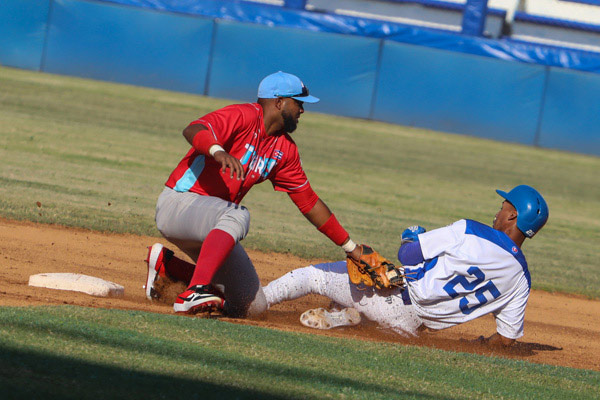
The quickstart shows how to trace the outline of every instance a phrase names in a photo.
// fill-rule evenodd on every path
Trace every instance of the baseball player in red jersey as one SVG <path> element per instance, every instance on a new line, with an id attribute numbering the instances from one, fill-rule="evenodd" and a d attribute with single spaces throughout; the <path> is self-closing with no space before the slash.
<path id="1" fill-rule="evenodd" d="M 308 90 L 298 77 L 281 71 L 263 78 L 258 89 L 257 103 L 231 105 L 208 114 L 192 122 L 182 133 L 192 147 L 170 175 L 157 202 L 156 215 L 157 226 L 162 235 L 195 261 L 195 265 L 174 256 L 172 251 L 157 243 L 149 248 L 146 294 L 150 300 L 158 294 L 153 288 L 157 278 L 165 276 L 188 283 L 188 289 L 179 295 L 174 305 L 175 312 L 189 314 L 223 308 L 229 316 L 258 315 L 267 309 L 267 303 L 255 270 L 239 241 L 248 234 L 250 215 L 247 209 L 239 204 L 252 186 L 269 179 L 277 191 L 286 192 L 302 213 L 318 230 L 344 249 L 349 257 L 358 260 L 361 255 L 361 246 L 356 245 L 325 204 L 313 190 L 302 168 L 296 144 L 289 134 L 295 130 L 305 103 L 317 103 L 319 99 L 309 94 Z"/>

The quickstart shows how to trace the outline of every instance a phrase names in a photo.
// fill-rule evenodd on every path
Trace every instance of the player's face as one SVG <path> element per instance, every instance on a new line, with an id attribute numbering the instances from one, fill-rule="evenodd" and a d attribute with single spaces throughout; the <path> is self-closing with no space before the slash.
<path id="1" fill-rule="evenodd" d="M 493 228 L 497 230 L 503 231 L 507 227 L 509 226 L 510 222 L 516 215 L 516 210 L 512 204 L 508 201 L 504 201 L 500 209 L 495 216 L 493 223 Z"/>
<path id="2" fill-rule="evenodd" d="M 297 126 L 300 116 L 304 111 L 303 102 L 290 98 L 284 98 L 281 113 L 283 119 L 285 132 L 290 133 L 294 132 Z"/>

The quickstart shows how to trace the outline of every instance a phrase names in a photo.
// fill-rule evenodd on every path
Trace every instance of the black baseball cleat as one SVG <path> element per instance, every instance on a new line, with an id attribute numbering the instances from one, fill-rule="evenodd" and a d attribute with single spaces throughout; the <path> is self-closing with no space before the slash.
<path id="1" fill-rule="evenodd" d="M 225 300 L 217 295 L 211 293 L 210 286 L 208 285 L 197 285 L 189 288 L 178 296 L 173 306 L 175 313 L 195 314 L 200 312 L 223 311 Z"/>

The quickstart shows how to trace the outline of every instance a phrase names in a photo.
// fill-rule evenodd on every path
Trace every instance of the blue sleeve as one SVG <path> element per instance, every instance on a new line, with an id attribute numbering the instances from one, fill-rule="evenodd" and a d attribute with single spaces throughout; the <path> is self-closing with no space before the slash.
<path id="1" fill-rule="evenodd" d="M 421 248 L 420 242 L 413 242 L 411 243 L 407 243 L 403 245 L 399 248 L 398 255 L 398 259 L 402 265 L 416 265 L 425 261 Z"/>

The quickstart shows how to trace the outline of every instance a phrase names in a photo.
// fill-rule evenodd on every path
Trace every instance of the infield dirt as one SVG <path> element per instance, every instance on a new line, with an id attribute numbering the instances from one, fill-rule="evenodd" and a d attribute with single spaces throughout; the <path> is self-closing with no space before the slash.
<path id="1" fill-rule="evenodd" d="M 163 303 L 153 303 L 146 300 L 142 286 L 146 277 L 146 247 L 156 242 L 167 243 L 153 237 L 109 234 L 77 229 L 0 219 L 0 306 L 62 305 L 66 304 L 90 307 L 112 308 L 171 314 L 173 306 Z M 520 359 L 532 362 L 573 367 L 600 371 L 600 301 L 538 291 L 532 291 L 526 313 L 525 334 L 511 351 L 493 351 L 468 341 L 483 335 L 490 336 L 495 330 L 495 323 L 490 315 L 463 325 L 410 340 L 404 339 L 367 321 L 358 326 L 321 331 L 303 327 L 299 321 L 300 314 L 307 309 L 329 305 L 328 299 L 318 296 L 311 296 L 275 306 L 263 318 L 248 320 L 222 318 L 223 321 L 283 330 L 374 341 L 382 341 L 433 347 L 441 349 Z M 28 287 L 29 275 L 49 272 L 72 272 L 99 277 L 125 286 L 125 296 L 121 298 L 101 298 L 79 293 Z M 268 254 L 249 250 L 248 254 L 253 261 L 263 285 L 292 269 L 321 261 L 304 259 L 284 254 Z"/>

